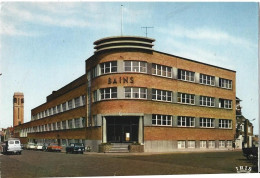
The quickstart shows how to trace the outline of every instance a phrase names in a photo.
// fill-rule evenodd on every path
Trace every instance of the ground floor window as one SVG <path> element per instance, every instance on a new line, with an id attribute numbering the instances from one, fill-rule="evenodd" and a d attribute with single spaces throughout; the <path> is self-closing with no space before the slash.
<path id="1" fill-rule="evenodd" d="M 195 141 L 188 141 L 187 143 L 189 144 L 187 145 L 189 149 L 190 148 L 195 148 Z"/>
<path id="2" fill-rule="evenodd" d="M 207 146 L 206 145 L 207 141 L 200 141 L 200 148 L 206 148 Z"/>
<path id="3" fill-rule="evenodd" d="M 208 140 L 208 148 L 215 148 L 215 141 L 214 140 L 210 140 L 209 142 Z"/>
<path id="4" fill-rule="evenodd" d="M 185 141 L 178 141 L 178 149 L 186 148 L 185 147 Z"/>
<path id="5" fill-rule="evenodd" d="M 229 147 L 232 147 L 232 141 L 228 140 L 226 144 L 228 148 Z"/>
<path id="6" fill-rule="evenodd" d="M 224 148 L 225 146 L 225 141 L 221 140 L 219 142 L 219 148 Z"/>

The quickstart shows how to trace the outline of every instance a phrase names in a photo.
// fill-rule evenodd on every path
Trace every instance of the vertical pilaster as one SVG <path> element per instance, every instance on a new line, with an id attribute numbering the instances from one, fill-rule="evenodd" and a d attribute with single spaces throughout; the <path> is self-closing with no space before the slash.
<path id="1" fill-rule="evenodd" d="M 107 128 L 106 119 L 107 118 L 103 117 L 102 122 L 102 141 L 103 143 L 107 143 Z"/>
<path id="2" fill-rule="evenodd" d="M 139 122 L 138 137 L 138 142 L 142 144 L 143 142 L 143 118 L 141 115 L 139 118 Z"/>

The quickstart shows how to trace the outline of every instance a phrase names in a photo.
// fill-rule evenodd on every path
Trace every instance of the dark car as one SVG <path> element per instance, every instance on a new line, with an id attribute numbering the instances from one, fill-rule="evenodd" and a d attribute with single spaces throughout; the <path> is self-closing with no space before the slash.
<path id="1" fill-rule="evenodd" d="M 83 154 L 84 150 L 85 152 L 85 147 L 83 143 L 70 143 L 70 145 L 66 147 L 66 153 L 79 153 Z"/>

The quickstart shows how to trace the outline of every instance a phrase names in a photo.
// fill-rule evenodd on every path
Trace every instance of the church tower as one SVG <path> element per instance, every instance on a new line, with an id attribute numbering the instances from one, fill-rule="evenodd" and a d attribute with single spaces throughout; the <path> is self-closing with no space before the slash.
<path id="1" fill-rule="evenodd" d="M 13 98 L 13 127 L 24 123 L 24 97 L 23 93 L 17 92 L 15 92 Z"/>

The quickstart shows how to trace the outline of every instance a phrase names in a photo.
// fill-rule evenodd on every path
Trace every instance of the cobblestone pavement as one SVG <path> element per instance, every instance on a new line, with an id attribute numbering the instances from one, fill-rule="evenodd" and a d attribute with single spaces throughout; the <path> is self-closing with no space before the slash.
<path id="1" fill-rule="evenodd" d="M 251 166 L 253 165 L 244 158 L 241 151 L 211 152 L 207 152 L 203 153 L 199 152 L 191 153 L 181 152 L 177 153 L 157 154 L 116 154 L 94 153 L 87 153 L 83 155 L 79 154 L 70 154 L 51 152 L 45 152 L 28 150 L 24 150 L 22 155 L 0 155 L 0 161 L 2 178 L 20 177 L 63 177 L 96 176 L 106 176 L 141 175 L 162 175 L 181 174 L 232 173 L 236 173 L 236 167 L 241 166 Z"/>

